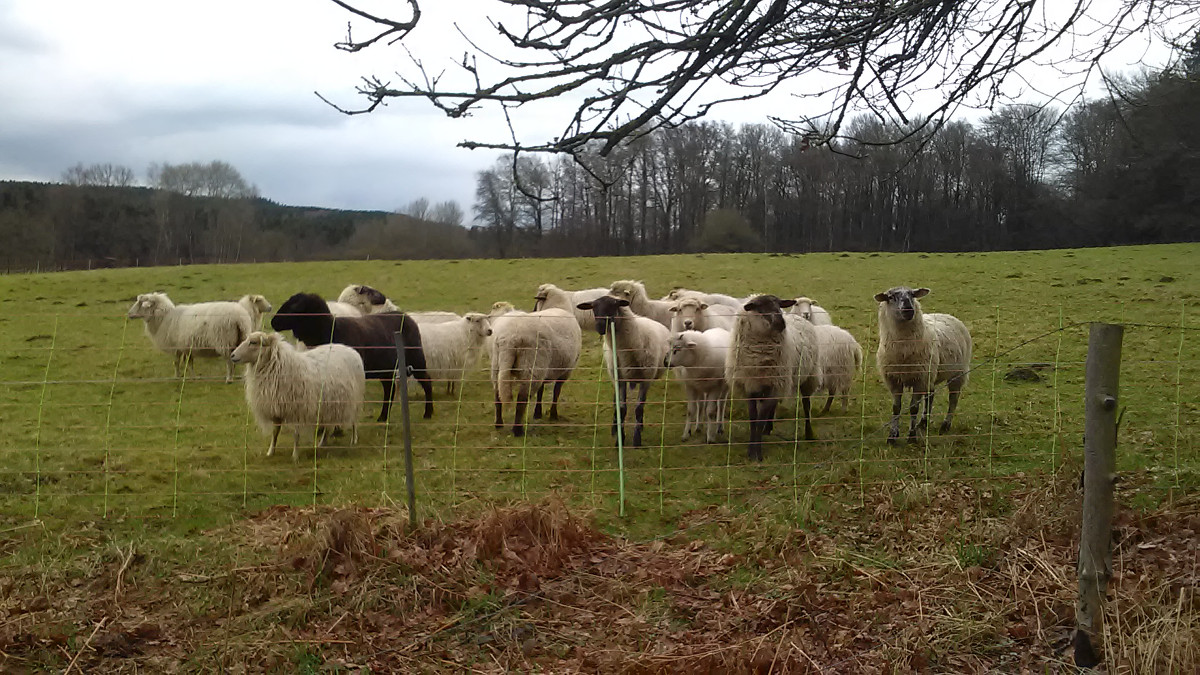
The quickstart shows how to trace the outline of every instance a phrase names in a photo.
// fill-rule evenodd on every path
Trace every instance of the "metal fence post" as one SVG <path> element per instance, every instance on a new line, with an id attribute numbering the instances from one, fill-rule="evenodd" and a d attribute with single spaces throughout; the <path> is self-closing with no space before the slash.
<path id="1" fill-rule="evenodd" d="M 1112 574 L 1112 541 L 1111 526 L 1114 509 L 1115 453 L 1117 430 L 1118 392 L 1123 326 L 1093 322 L 1090 329 L 1085 381 L 1084 491 L 1079 556 L 1077 571 L 1079 592 L 1076 610 L 1076 632 L 1074 638 L 1074 660 L 1077 667 L 1093 668 L 1102 661 L 1103 602 L 1108 582 Z"/>
<path id="2" fill-rule="evenodd" d="M 407 498 L 410 526 L 415 526 L 417 522 L 415 492 L 415 486 L 411 439 L 411 428 L 409 408 L 409 400 L 407 386 L 408 382 L 408 369 L 406 357 L 406 344 L 401 331 L 395 331 L 394 336 L 397 353 L 397 368 L 393 375 L 395 387 L 399 389 L 403 428 L 405 471 Z"/>

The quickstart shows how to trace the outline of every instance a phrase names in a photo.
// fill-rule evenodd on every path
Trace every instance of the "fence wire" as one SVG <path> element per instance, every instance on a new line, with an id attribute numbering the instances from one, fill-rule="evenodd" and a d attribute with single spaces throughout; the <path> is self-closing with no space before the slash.
<path id="1" fill-rule="evenodd" d="M 717 505 L 803 507 L 828 491 L 860 492 L 905 482 L 1029 482 L 1081 465 L 1086 324 L 996 307 L 991 318 L 970 321 L 975 345 L 969 380 L 950 432 L 935 430 L 946 410 L 945 385 L 938 385 L 928 432 L 908 442 L 909 396 L 905 396 L 897 445 L 885 442 L 893 404 L 873 365 L 878 339 L 873 314 L 855 318 L 853 331 L 865 355 L 845 406 L 836 401 L 824 415 L 825 393 L 812 397 L 814 441 L 804 440 L 803 402 L 795 390 L 784 393 L 760 463 L 747 459 L 747 400 L 736 388 L 721 416 L 723 431 L 709 443 L 703 431 L 683 437 L 689 398 L 671 369 L 647 391 L 642 418 L 642 445 L 633 447 L 636 392 L 619 436 L 612 431 L 615 403 L 621 396 L 601 358 L 600 336 L 585 330 L 578 363 L 563 387 L 558 420 L 548 420 L 554 383 L 546 385 L 539 420 L 530 401 L 524 435 L 512 434 L 514 404 L 505 400 L 499 427 L 486 347 L 449 390 L 445 381 L 433 383 L 435 416 L 422 420 L 423 392 L 410 381 L 413 447 L 419 507 L 441 515 L 472 504 L 534 499 L 553 492 L 582 505 L 616 514 L 650 512 L 668 518 Z M 293 463 L 287 439 L 273 457 L 264 456 L 268 440 L 254 424 L 239 380 L 225 384 L 223 363 L 197 359 L 194 372 L 175 378 L 170 357 L 154 351 L 135 321 L 113 316 L 61 313 L 24 318 L 22 331 L 0 332 L 4 356 L 0 418 L 7 432 L 0 441 L 0 497 L 7 522 L 48 519 L 207 517 L 283 504 L 332 503 L 394 504 L 404 502 L 403 446 L 397 406 L 388 422 L 375 421 L 382 403 L 380 385 L 369 380 L 356 444 L 348 431 L 315 449 L 313 437 L 300 438 L 300 460 Z M 1196 331 L 1183 308 L 1178 325 L 1128 322 L 1121 374 L 1124 405 L 1129 409 L 1120 432 L 1119 470 L 1144 473 L 1148 489 L 1175 490 L 1200 472 L 1196 449 L 1200 371 Z"/>

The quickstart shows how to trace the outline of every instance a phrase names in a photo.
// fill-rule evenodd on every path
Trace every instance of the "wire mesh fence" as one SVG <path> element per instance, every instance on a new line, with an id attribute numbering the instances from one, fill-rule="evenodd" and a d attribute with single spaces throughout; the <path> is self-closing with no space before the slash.
<path id="1" fill-rule="evenodd" d="M 714 505 L 775 505 L 800 509 L 832 490 L 855 493 L 902 482 L 1030 481 L 1080 465 L 1086 325 L 1055 316 L 1029 316 L 1017 308 L 994 307 L 969 321 L 975 345 L 969 380 L 951 430 L 940 435 L 935 428 L 946 408 L 946 393 L 938 387 L 929 432 L 907 443 L 908 397 L 903 410 L 900 444 L 885 442 L 893 404 L 873 365 L 878 339 L 873 313 L 851 319 L 865 356 L 845 406 L 836 401 L 824 415 L 825 394 L 813 398 L 814 440 L 804 440 L 803 403 L 795 392 L 782 397 L 761 463 L 747 460 L 747 400 L 737 388 L 722 414 L 723 432 L 711 443 L 702 431 L 684 438 L 688 396 L 670 369 L 649 387 L 642 413 L 641 446 L 633 446 L 634 401 L 620 436 L 613 432 L 614 401 L 620 398 L 601 356 L 600 335 L 585 330 L 578 363 L 562 388 L 557 419 L 548 419 L 554 383 L 546 387 L 540 420 L 531 401 L 524 435 L 513 435 L 511 402 L 499 427 L 487 351 L 452 383 L 434 382 L 434 417 L 421 418 L 422 391 L 410 382 L 413 404 L 411 436 L 419 508 L 437 515 L 483 503 L 534 499 L 552 492 L 603 513 L 646 513 L 665 518 Z M 202 359 L 182 377 L 174 377 L 170 357 L 153 350 L 136 320 L 81 311 L 8 317 L 11 329 L 0 331 L 0 350 L 4 355 L 0 416 L 6 432 L 0 440 L 0 494 L 6 519 L 207 518 L 284 503 L 404 503 L 403 429 L 395 412 L 387 422 L 375 421 L 383 400 L 380 385 L 369 381 L 356 444 L 349 434 L 331 434 L 323 447 L 313 448 L 314 437 L 302 437 L 298 462 L 285 451 L 266 458 L 267 439 L 253 421 L 240 382 L 224 383 L 224 364 Z M 1194 482 L 1200 466 L 1196 451 L 1200 370 L 1196 327 L 1182 306 L 1178 325 L 1128 322 L 1121 381 L 1127 410 L 1120 432 L 1118 470 L 1144 472 L 1150 489 L 1169 490 Z"/>

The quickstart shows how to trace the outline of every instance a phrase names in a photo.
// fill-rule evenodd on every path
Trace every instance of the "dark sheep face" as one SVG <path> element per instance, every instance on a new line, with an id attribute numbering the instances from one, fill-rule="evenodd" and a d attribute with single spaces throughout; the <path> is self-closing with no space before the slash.
<path id="1" fill-rule="evenodd" d="M 893 319 L 901 322 L 905 322 L 913 320 L 919 307 L 917 299 L 923 297 L 929 293 L 931 289 L 925 288 L 912 289 L 904 286 L 891 288 L 887 291 L 879 293 L 874 296 L 876 301 L 887 306 L 887 310 Z"/>
<path id="2" fill-rule="evenodd" d="M 365 299 L 370 305 L 377 306 L 385 304 L 387 300 L 386 295 L 370 286 L 362 285 L 358 287 L 357 293 Z"/>
<path id="3" fill-rule="evenodd" d="M 302 323 L 304 318 L 299 315 L 321 315 L 330 316 L 330 311 L 328 305 L 319 295 L 310 293 L 297 293 L 285 301 L 271 321 L 271 327 L 277 331 L 291 330 Z"/>
<path id="4" fill-rule="evenodd" d="M 747 302 L 743 308 L 746 313 L 759 317 L 765 321 L 773 332 L 783 332 L 787 326 L 782 314 L 782 309 L 790 307 L 796 303 L 793 299 L 782 300 L 776 296 L 767 294 L 756 296 Z"/>
<path id="5" fill-rule="evenodd" d="M 605 335 L 611 322 L 620 316 L 620 308 L 630 306 L 629 300 L 612 296 L 602 296 L 592 301 L 578 304 L 577 309 L 593 312 L 597 332 L 601 335 Z"/>

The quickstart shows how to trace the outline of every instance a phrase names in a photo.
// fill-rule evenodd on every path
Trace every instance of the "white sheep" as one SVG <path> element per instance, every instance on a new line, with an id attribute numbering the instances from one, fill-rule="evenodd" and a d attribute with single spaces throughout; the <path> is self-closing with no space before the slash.
<path id="1" fill-rule="evenodd" d="M 721 328 L 731 331 L 738 311 L 724 304 L 709 304 L 695 296 L 686 296 L 678 300 L 674 301 L 670 309 L 672 316 L 672 321 L 670 327 L 672 334 L 677 334 L 686 330 L 693 330 L 702 332 L 711 328 Z"/>
<path id="2" fill-rule="evenodd" d="M 575 291 L 568 291 L 560 288 L 553 284 L 547 283 L 539 286 L 535 295 L 534 312 L 549 308 L 559 308 L 571 312 L 575 317 L 582 331 L 590 331 L 594 325 L 594 317 L 590 311 L 579 310 L 576 306 L 581 303 L 590 302 L 598 298 L 609 294 L 609 289 L 603 288 L 597 288 Z"/>
<path id="3" fill-rule="evenodd" d="M 725 363 L 731 337 L 729 331 L 721 328 L 712 328 L 702 332 L 691 330 L 683 331 L 670 340 L 670 364 L 674 370 L 677 379 L 684 387 L 688 397 L 687 416 L 682 436 L 686 440 L 693 430 L 698 430 L 704 424 L 706 442 L 713 442 L 722 429 L 729 388 L 725 375 Z"/>
<path id="4" fill-rule="evenodd" d="M 261 430 L 272 437 L 266 455 L 273 455 L 281 428 L 286 425 L 293 428 L 293 461 L 298 458 L 300 438 L 318 432 L 322 446 L 329 429 L 334 427 L 349 428 L 353 444 L 357 442 L 357 426 L 365 395 L 365 374 L 362 359 L 353 348 L 336 343 L 317 346 L 303 352 L 297 351 L 277 333 L 254 332 L 232 353 L 232 361 L 248 363 L 245 378 L 245 396 L 250 409 Z"/>
<path id="5" fill-rule="evenodd" d="M 818 345 L 813 326 L 796 315 L 784 314 L 781 310 L 794 305 L 794 300 L 781 300 L 773 295 L 760 295 L 751 299 L 739 314 L 731 335 L 731 342 L 726 361 L 726 376 L 732 390 L 741 389 L 746 395 L 750 424 L 750 439 L 748 454 L 751 460 L 763 461 L 762 437 L 772 430 L 777 406 L 782 396 L 790 396 L 798 390 L 802 399 L 805 421 L 805 440 L 815 440 L 811 424 L 811 396 L 819 384 Z"/>
<path id="6" fill-rule="evenodd" d="M 253 330 L 260 330 L 262 326 L 262 319 L 263 315 L 270 312 L 273 308 L 272 304 L 262 295 L 256 294 L 250 294 L 242 296 L 237 302 L 245 309 L 246 309 L 251 318 L 251 322 Z"/>
<path id="7" fill-rule="evenodd" d="M 940 428 L 942 434 L 950 429 L 960 394 L 968 381 L 973 345 L 969 331 L 961 321 L 948 313 L 923 313 L 918 299 L 930 293 L 928 288 L 913 289 L 901 286 L 876 294 L 874 299 L 878 302 L 879 339 L 877 366 L 881 377 L 893 396 L 893 409 L 889 428 L 888 443 L 894 443 L 898 439 L 904 389 L 911 389 L 909 441 L 914 441 L 927 427 L 932 411 L 934 388 L 938 384 L 946 381 L 949 394 L 949 408 Z M 925 400 L 925 411 L 918 422 L 921 397 Z"/>
<path id="8" fill-rule="evenodd" d="M 740 299 L 725 294 L 717 293 L 710 293 L 682 288 L 674 288 L 667 295 L 662 298 L 663 301 L 668 301 L 672 302 L 691 297 L 698 299 L 710 305 L 722 305 L 730 307 L 734 310 L 739 310 L 749 298 Z"/>
<path id="9" fill-rule="evenodd" d="M 426 370 L 431 380 L 445 382 L 448 395 L 454 393 L 460 380 L 464 378 L 468 369 L 476 365 L 485 342 L 492 332 L 489 317 L 479 313 L 470 313 L 453 321 L 424 324 L 418 322 L 426 363 Z"/>
<path id="10" fill-rule="evenodd" d="M 503 427 L 503 405 L 516 395 L 516 405 L 512 430 L 515 436 L 523 436 L 525 411 L 530 392 L 537 392 L 533 419 L 540 419 L 542 410 L 541 401 L 546 383 L 554 383 L 552 404 L 549 413 L 549 420 L 558 420 L 558 405 L 562 387 L 576 366 L 581 348 L 581 331 L 574 315 L 562 309 L 553 308 L 530 313 L 513 311 L 492 318 L 492 332 L 489 356 L 491 361 L 490 370 L 494 393 L 496 429 Z"/>
<path id="11" fill-rule="evenodd" d="M 825 415 L 830 409 L 835 397 L 840 397 L 843 414 L 848 410 L 849 397 L 858 368 L 861 367 L 863 357 L 862 348 L 851 333 L 839 327 L 831 325 L 815 325 L 813 328 L 817 337 L 820 378 L 820 384 L 817 390 L 828 392 L 828 398 L 820 414 Z"/>
<path id="12" fill-rule="evenodd" d="M 790 313 L 801 317 L 807 320 L 814 325 L 833 325 L 833 322 L 828 311 L 823 308 L 810 298 L 802 296 L 794 299 L 795 303 L 790 309 Z"/>
<path id="13" fill-rule="evenodd" d="M 142 318 L 145 322 L 145 332 L 156 349 L 174 356 L 175 374 L 179 378 L 185 375 L 193 356 L 218 357 L 226 361 L 226 384 L 232 381 L 234 366 L 228 357 L 252 330 L 251 316 L 247 309 L 236 302 L 211 302 L 175 305 L 164 292 L 139 294 L 127 314 L 130 319 Z"/>
<path id="14" fill-rule="evenodd" d="M 440 323 L 455 322 L 463 318 L 463 317 L 453 312 L 445 311 L 418 311 L 414 312 L 409 312 L 408 316 L 412 318 L 419 326 L 426 326 Z"/>
<path id="15" fill-rule="evenodd" d="M 619 409 L 614 409 L 613 434 L 619 433 L 626 416 L 629 387 L 638 387 L 638 400 L 635 412 L 634 447 L 641 446 L 645 402 L 650 386 L 666 372 L 666 359 L 669 349 L 670 331 L 653 319 L 637 315 L 630 310 L 630 301 L 612 296 L 603 296 L 590 302 L 581 303 L 577 308 L 593 311 L 596 331 L 603 337 L 603 355 L 606 374 L 611 378 L 615 377 L 620 399 Z"/>
<path id="16" fill-rule="evenodd" d="M 613 283 L 609 290 L 609 294 L 629 302 L 629 307 L 633 313 L 656 321 L 669 329 L 671 325 L 672 314 L 671 309 L 674 303 L 670 301 L 655 300 L 650 298 L 643 283 L 639 281 L 629 280 L 621 280 Z"/>

